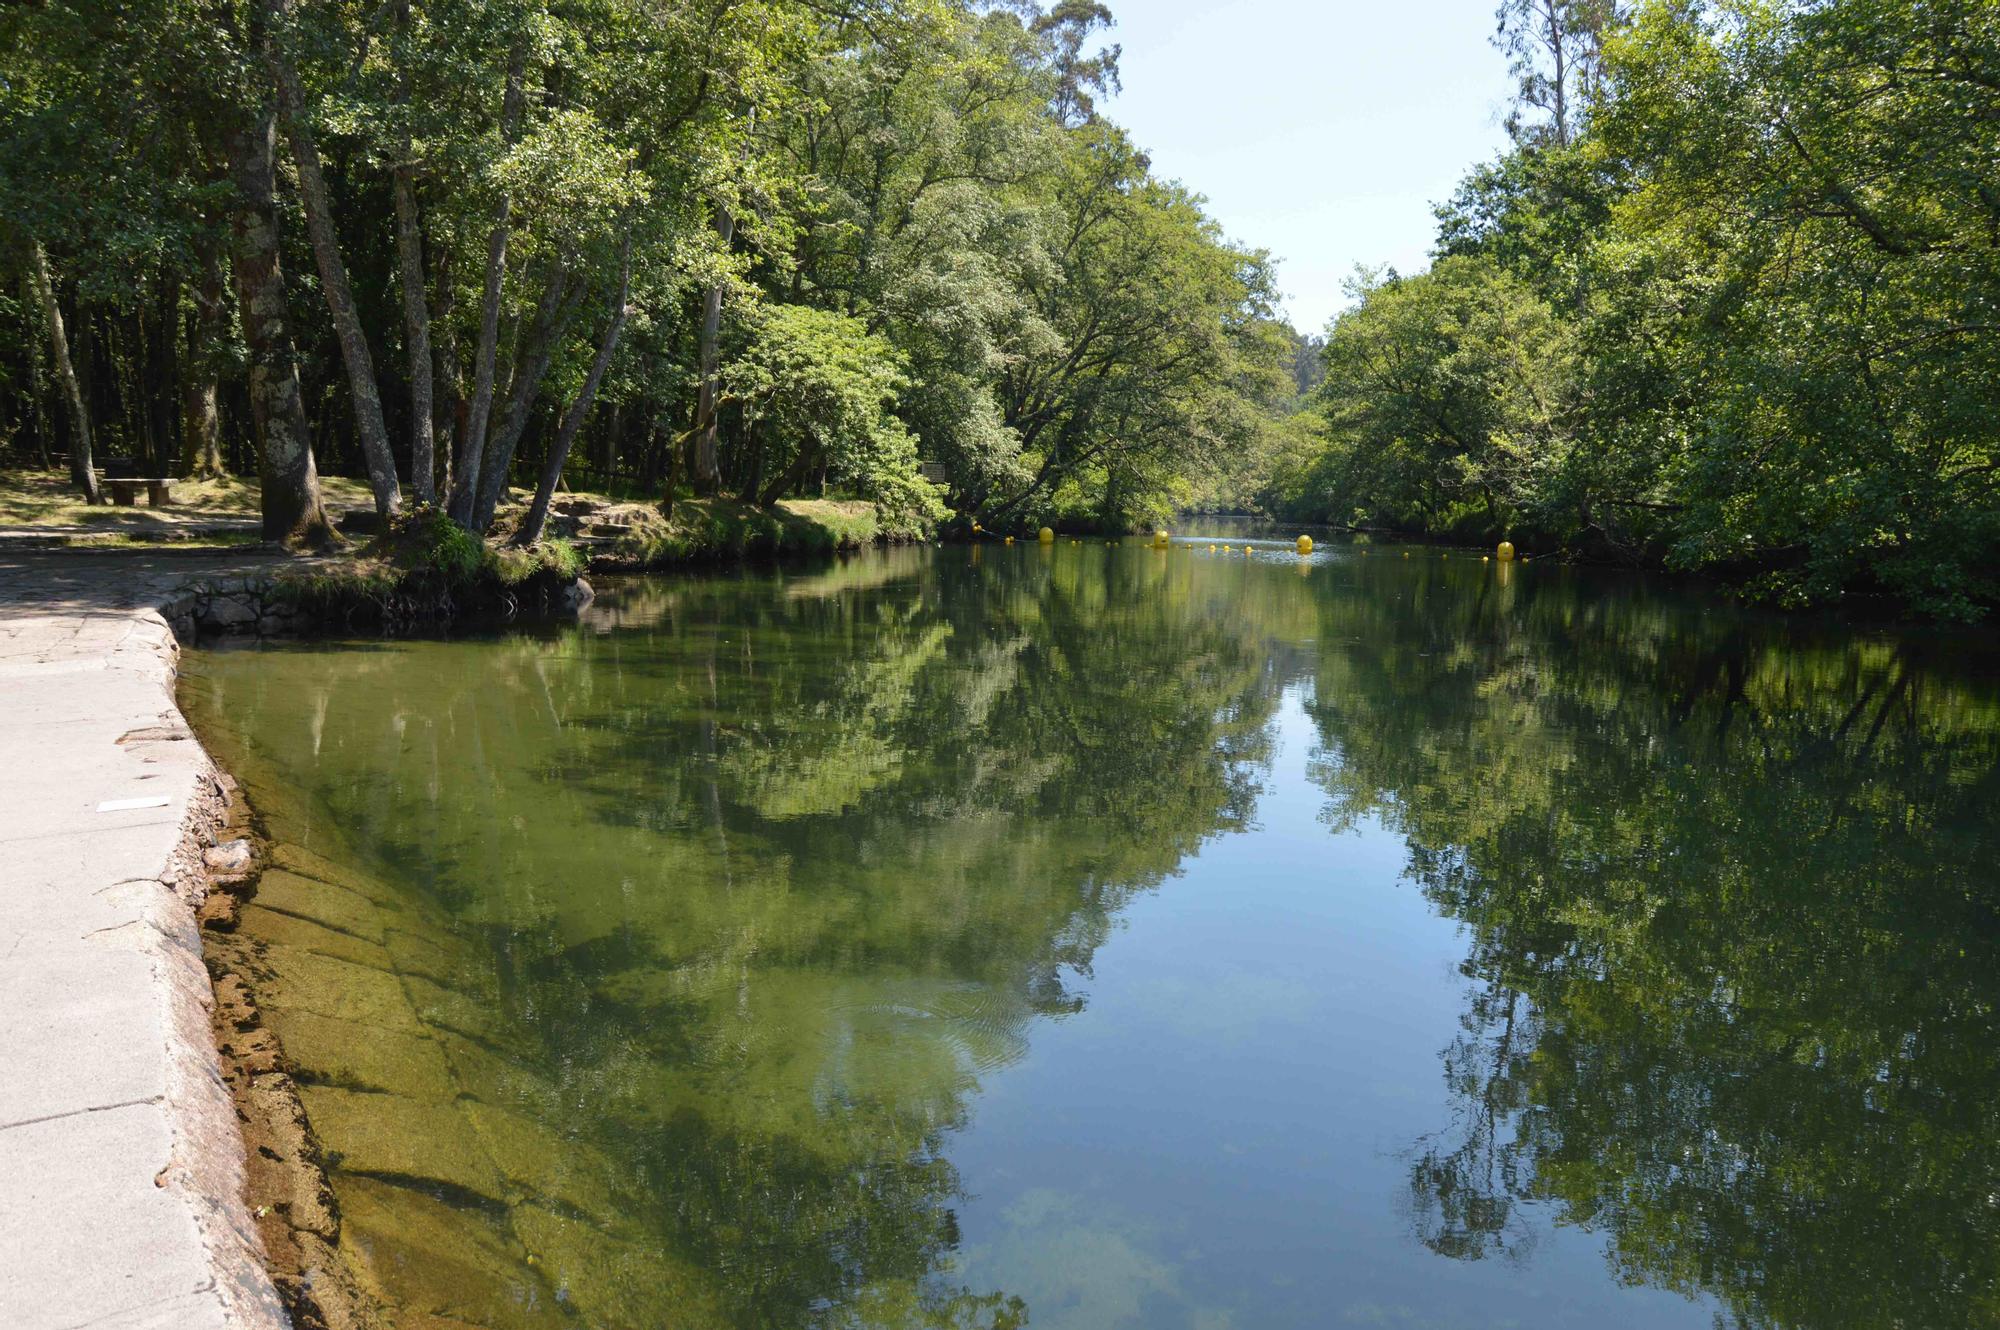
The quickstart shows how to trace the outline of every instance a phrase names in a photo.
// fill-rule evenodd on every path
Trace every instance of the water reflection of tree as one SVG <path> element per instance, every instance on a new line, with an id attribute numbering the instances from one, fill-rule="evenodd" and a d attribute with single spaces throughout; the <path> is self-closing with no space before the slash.
<path id="1" fill-rule="evenodd" d="M 1197 580 L 1167 563 L 1091 550 L 1063 559 L 991 560 L 980 570 L 889 562 L 898 575 L 662 581 L 616 597 L 577 630 L 497 644 L 416 644 L 390 652 L 266 657 L 255 669 L 212 676 L 214 709 L 258 742 L 273 785 L 310 789 L 398 880 L 446 902 L 487 964 L 507 1028 L 532 1038 L 515 1052 L 553 1091 L 524 1109 L 613 1164 L 623 1250 L 657 1248 L 661 1259 L 598 1278 L 734 1325 L 1010 1326 L 1024 1313 L 1003 1295 L 959 1288 L 950 1275 L 960 1186 L 945 1148 L 983 1074 L 1018 1057 L 1033 1019 L 1078 1011 L 1094 956 L 1128 899 L 1158 884 L 1207 838 L 1248 822 L 1282 675 L 1270 668 L 1275 644 L 1311 621 L 1304 589 L 1243 573 Z"/>
<path id="2" fill-rule="evenodd" d="M 1411 1181 L 1418 1235 L 1437 1252 L 1464 1258 L 1513 1253 L 1531 1231 L 1523 1206 L 1602 1233 L 1619 1278 L 1718 1298 L 1735 1324 L 1760 1326 L 1968 1325 L 2000 1314 L 2000 920 L 2000 714 L 1990 672 L 1935 645 L 1771 629 L 1629 597 L 1595 597 L 1529 583 L 1510 598 L 1462 591 L 1440 573 L 1417 591 L 1427 612 L 1406 619 L 1366 596 L 1325 601 L 1325 635 L 1349 644 L 1321 657 L 1315 706 L 1328 751 L 1318 770 L 1339 819 L 1376 811 L 1409 839 L 1411 879 L 1470 933 L 1463 1033 L 1443 1053 L 1455 1121 L 1413 1150 Z"/>

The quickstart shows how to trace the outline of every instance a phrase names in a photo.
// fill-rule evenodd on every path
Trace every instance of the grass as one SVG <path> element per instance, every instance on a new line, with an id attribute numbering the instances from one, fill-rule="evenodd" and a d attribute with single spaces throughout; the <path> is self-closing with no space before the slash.
<path id="1" fill-rule="evenodd" d="M 526 511 L 524 490 L 500 508 L 490 542 L 481 542 L 433 511 L 408 513 L 392 530 L 299 581 L 299 595 L 327 606 L 373 606 L 385 616 L 420 617 L 520 594 L 538 595 L 581 574 L 587 561 L 621 572 L 830 553 L 883 542 L 922 539 L 929 533 L 918 525 L 888 520 L 867 500 L 789 499 L 767 508 L 727 499 L 680 499 L 668 517 L 653 503 L 584 492 L 560 494 L 550 526 L 552 537 L 525 551 L 506 543 Z M 70 546 L 104 549 L 136 548 L 166 540 L 187 548 L 227 548 L 255 543 L 260 493 L 256 480 L 237 478 L 176 482 L 172 507 L 86 505 L 61 471 L 0 472 L 0 531 L 42 531 Z M 372 495 L 361 479 L 320 478 L 330 517 L 349 510 L 372 511 Z M 591 556 L 561 537 L 572 531 L 584 536 Z"/>
<path id="2" fill-rule="evenodd" d="M 409 511 L 350 557 L 279 575 L 278 590 L 320 620 L 390 624 L 447 620 L 468 615 L 514 612 L 524 602 L 553 603 L 583 571 L 585 559 L 567 539 L 551 539 L 525 549 L 490 543 L 473 536 L 435 507 Z"/>
<path id="3" fill-rule="evenodd" d="M 97 532 L 169 533 L 185 528 L 227 522 L 253 521 L 259 516 L 260 488 L 255 480 L 230 477 L 212 480 L 174 482 L 172 506 L 152 509 L 142 498 L 136 506 L 90 505 L 71 487 L 67 473 L 48 471 L 0 471 L 0 529 L 78 527 Z M 321 477 L 323 496 L 331 515 L 352 508 L 372 508 L 372 495 L 364 481 L 337 477 Z"/>

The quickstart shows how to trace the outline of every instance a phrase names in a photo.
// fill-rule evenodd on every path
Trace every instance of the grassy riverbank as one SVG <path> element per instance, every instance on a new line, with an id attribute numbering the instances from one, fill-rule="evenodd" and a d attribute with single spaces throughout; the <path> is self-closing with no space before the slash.
<path id="1" fill-rule="evenodd" d="M 590 594 L 580 579 L 590 570 L 629 572 L 830 554 L 882 542 L 922 538 L 923 529 L 885 519 L 872 502 L 831 500 L 788 500 L 767 508 L 730 500 L 679 500 L 668 513 L 656 505 L 615 501 L 592 495 L 570 495 L 558 504 L 544 539 L 529 547 L 514 546 L 507 538 L 523 511 L 503 512 L 493 541 L 481 541 L 434 508 L 408 515 L 345 558 L 337 558 L 279 577 L 280 593 L 314 620 L 388 624 L 577 606 Z"/>
<path id="2" fill-rule="evenodd" d="M 668 511 L 655 503 L 578 490 L 558 497 L 547 528 L 548 536 L 572 543 L 590 565 L 627 571 L 850 550 L 877 543 L 923 539 L 930 533 L 924 523 L 887 518 L 868 500 L 796 498 L 765 507 L 730 499 L 678 498 Z M 66 472 L 19 473 L 0 486 L 0 537 L 90 548 L 163 542 L 220 546 L 257 545 L 260 491 L 257 479 L 232 477 L 176 482 L 169 507 L 90 505 L 71 487 Z M 336 523 L 353 515 L 349 530 L 372 517 L 372 500 L 364 481 L 341 477 L 321 477 L 324 502 Z M 526 491 L 520 491 L 498 511 L 492 537 L 502 551 L 526 511 Z M 391 569 L 396 560 L 381 558 L 365 536 L 353 551 L 356 576 L 373 577 Z M 520 562 L 503 552 L 495 558 L 510 567 Z"/>

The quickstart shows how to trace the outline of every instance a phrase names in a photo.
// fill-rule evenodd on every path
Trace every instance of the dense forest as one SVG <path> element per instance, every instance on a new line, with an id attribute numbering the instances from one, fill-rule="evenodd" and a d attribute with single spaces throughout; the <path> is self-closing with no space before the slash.
<path id="1" fill-rule="evenodd" d="M 2000 11 L 1980 0 L 1503 0 L 1495 40 L 1516 79 L 1506 153 L 1474 168 L 1444 203 L 1427 271 L 1357 270 L 1348 307 L 1321 335 L 1301 336 L 1279 317 L 1270 257 L 1226 238 L 1189 187 L 1163 179 L 1100 105 L 1120 84 L 1110 11 L 1094 0 L 400 0 L 296 6 L 289 0 L 53 0 L 0 14 L 0 468 L 67 466 L 89 492 L 92 455 L 182 475 L 261 474 L 266 536 L 310 543 L 325 538 L 315 472 L 368 476 L 380 512 L 432 501 L 483 533 L 508 497 L 535 497 L 499 527 L 532 542 L 561 486 L 639 497 L 857 495 L 910 519 L 1127 528 L 1187 508 L 1225 509 L 1709 573 L 1793 606 L 1875 591 L 1929 616 L 1979 618 L 2000 594 Z"/>
<path id="2" fill-rule="evenodd" d="M 1720 574 L 1780 604 L 1822 602 L 1856 590 L 1886 591 L 1923 614 L 1970 619 L 2000 600 L 2000 10 L 1985 0 L 1651 0 L 1630 9 L 1611 0 L 1504 0 L 1497 37 L 1519 80 L 1508 153 L 1472 171 L 1438 213 L 1434 261 L 1424 274 L 1358 273 L 1351 307 L 1329 328 L 1314 420 L 1253 484 L 1262 501 L 1284 514 L 1473 538 Z"/>
<path id="3" fill-rule="evenodd" d="M 20 467 L 67 462 L 82 489 L 108 454 L 163 473 L 260 472 L 266 536 L 310 543 L 325 536 L 316 472 L 367 475 L 380 513 L 434 501 L 475 531 L 489 531 L 509 484 L 538 489 L 517 539 L 534 540 L 557 484 L 657 495 L 858 494 L 906 514 L 1127 524 L 1184 502 L 1190 479 L 1228 457 L 1251 456 L 1290 393 L 1295 337 L 1273 315 L 1269 261 L 1226 240 L 1190 191 L 1152 176 L 1146 156 L 1096 106 L 1119 82 L 1108 10 L 1087 0 L 999 5 L 947 0 L 536 0 L 293 4 L 290 0 L 53 0 L 0 15 L 0 197 L 6 304 L 0 314 L 0 461 Z"/>

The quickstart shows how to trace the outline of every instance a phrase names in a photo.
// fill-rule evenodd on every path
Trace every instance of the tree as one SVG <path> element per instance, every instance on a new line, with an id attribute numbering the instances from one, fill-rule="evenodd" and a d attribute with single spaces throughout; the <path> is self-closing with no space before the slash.
<path id="1" fill-rule="evenodd" d="M 1559 149 L 1568 148 L 1581 128 L 1590 106 L 1604 89 L 1604 40 L 1619 22 L 1618 0 L 1503 0 L 1497 10 L 1494 43 L 1509 57 L 1509 71 L 1516 80 L 1516 100 L 1505 123 L 1510 135 L 1523 147 L 1547 145 Z M 1537 122 L 1528 118 L 1536 113 L 1546 118 Z"/>
<path id="2" fill-rule="evenodd" d="M 896 515 L 936 519 L 942 512 L 930 486 L 918 475 L 915 443 L 891 410 L 904 380 L 892 349 L 849 316 L 802 306 L 770 305 L 758 310 L 743 350 L 722 372 L 727 395 L 744 414 L 746 433 L 754 442 L 745 495 L 767 504 L 817 475 L 845 482 Z"/>
<path id="3" fill-rule="evenodd" d="M 268 32 L 261 53 L 275 88 L 279 119 L 292 150 L 314 258 L 339 344 L 352 398 L 352 406 L 378 514 L 386 518 L 400 510 L 400 492 L 385 425 L 372 355 L 356 308 L 332 218 L 332 206 L 299 75 L 289 48 L 294 40 L 291 0 L 256 0 L 264 6 L 263 22 Z"/>
<path id="4" fill-rule="evenodd" d="M 71 435 L 70 468 L 72 481 L 93 505 L 100 501 L 93 463 L 89 410 L 80 388 L 70 352 L 68 338 L 46 255 L 39 240 L 31 241 L 30 280 L 44 320 L 53 361 L 68 413 Z"/>

